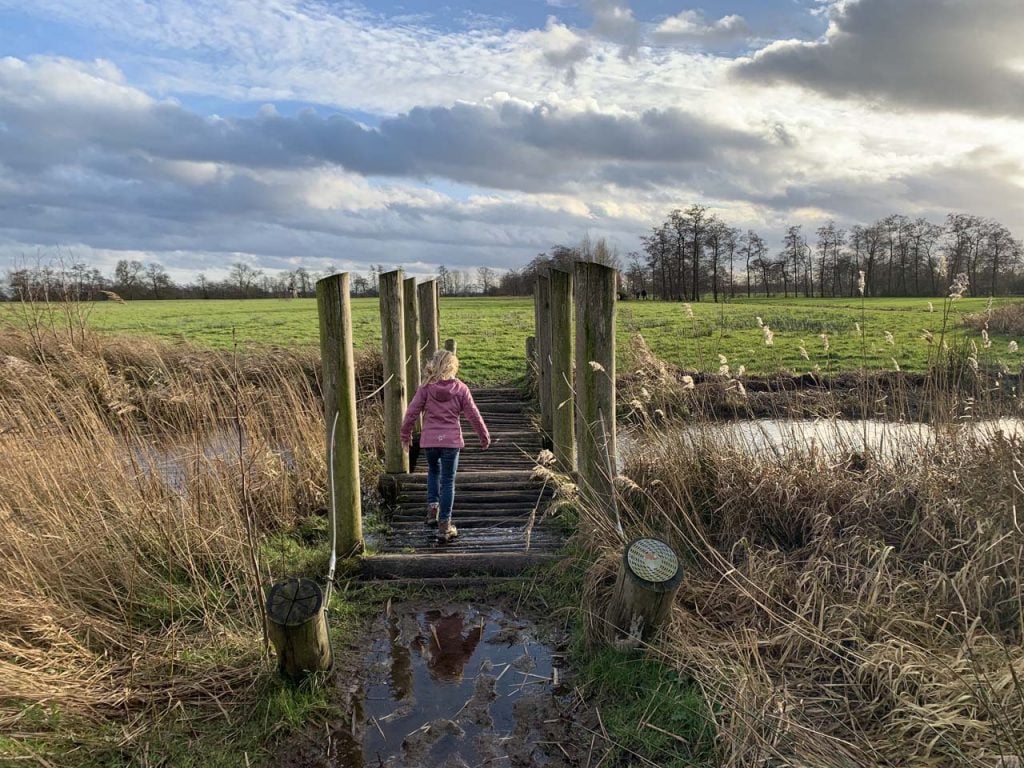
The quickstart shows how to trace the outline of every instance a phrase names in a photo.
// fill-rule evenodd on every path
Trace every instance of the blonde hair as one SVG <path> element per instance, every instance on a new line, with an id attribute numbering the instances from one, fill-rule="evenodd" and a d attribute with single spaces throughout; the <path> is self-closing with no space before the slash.
<path id="1" fill-rule="evenodd" d="M 430 384 L 452 379 L 457 375 L 459 367 L 459 360 L 453 352 L 443 349 L 437 351 L 424 368 L 423 384 Z"/>

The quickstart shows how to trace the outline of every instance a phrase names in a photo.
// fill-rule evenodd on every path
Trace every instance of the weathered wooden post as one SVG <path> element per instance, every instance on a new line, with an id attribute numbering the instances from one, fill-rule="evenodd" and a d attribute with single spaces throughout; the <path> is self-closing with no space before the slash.
<path id="1" fill-rule="evenodd" d="M 311 672 L 330 670 L 333 660 L 325 614 L 324 593 L 316 582 L 303 578 L 292 578 L 275 584 L 271 589 L 267 600 L 268 634 L 278 654 L 278 669 L 282 676 L 293 682 L 298 682 Z"/>
<path id="2" fill-rule="evenodd" d="M 528 336 L 525 343 L 526 361 L 527 365 L 526 370 L 526 377 L 527 385 L 531 387 L 535 385 L 537 378 L 536 341 L 536 336 Z"/>
<path id="3" fill-rule="evenodd" d="M 606 638 L 613 644 L 625 641 L 635 644 L 652 639 L 669 615 L 683 576 L 677 555 L 665 542 L 653 538 L 640 538 L 629 543 L 624 552 L 613 594 L 606 613 Z"/>
<path id="4" fill-rule="evenodd" d="M 538 273 L 536 280 L 535 298 L 536 306 L 536 341 L 539 375 L 539 386 L 538 391 L 541 414 L 541 428 L 550 438 L 552 431 L 551 373 L 550 292 L 550 281 L 548 275 Z"/>
<path id="5" fill-rule="evenodd" d="M 444 349 L 457 355 L 457 341 L 452 338 L 447 338 L 444 343 Z"/>
<path id="6" fill-rule="evenodd" d="M 358 432 L 356 409 L 356 392 L 350 305 L 349 274 L 343 273 L 323 278 L 316 283 L 323 376 L 323 389 L 326 424 L 326 446 L 331 497 L 336 514 L 335 524 L 339 551 L 345 554 L 363 549 Z"/>
<path id="7" fill-rule="evenodd" d="M 577 458 L 579 486 L 585 500 L 596 508 L 605 509 L 611 513 L 614 508 L 613 485 L 617 453 L 616 438 L 615 331 L 616 288 L 616 269 L 590 262 L 577 262 L 574 273 L 576 358 L 575 375 L 577 410 L 576 418 Z"/>
<path id="8" fill-rule="evenodd" d="M 550 350 L 550 389 L 552 450 L 555 456 L 558 468 L 563 472 L 572 473 L 576 468 L 574 396 L 573 391 L 572 328 L 573 298 L 572 275 L 562 270 L 552 269 L 549 273 L 549 287 L 550 293 L 549 310 Z"/>
<path id="9" fill-rule="evenodd" d="M 407 403 L 406 392 L 405 347 L 403 311 L 403 294 L 402 271 L 397 270 L 379 275 L 380 315 L 382 331 L 383 369 L 384 380 L 385 472 L 392 474 L 404 474 L 409 472 L 408 454 L 402 447 L 400 429 Z"/>
<path id="10" fill-rule="evenodd" d="M 439 317 L 438 284 L 436 278 L 422 283 L 417 287 L 419 310 L 419 336 L 421 348 L 420 360 L 422 368 L 434 355 L 440 347 L 439 336 Z"/>
<path id="11" fill-rule="evenodd" d="M 417 287 L 415 277 L 411 277 L 404 280 L 403 291 L 403 311 L 404 321 L 407 395 L 412 396 L 419 387 L 421 370 L 419 352 L 420 341 L 419 330 L 420 323 Z"/>

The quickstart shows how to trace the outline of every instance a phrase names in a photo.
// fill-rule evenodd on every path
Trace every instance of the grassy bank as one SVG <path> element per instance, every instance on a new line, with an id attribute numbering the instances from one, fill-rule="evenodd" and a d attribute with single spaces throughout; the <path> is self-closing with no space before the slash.
<path id="1" fill-rule="evenodd" d="M 729 303 L 683 305 L 676 303 L 621 301 L 618 316 L 619 347 L 624 348 L 632 334 L 642 333 L 657 356 L 689 370 L 718 370 L 722 354 L 734 371 L 741 366 L 752 373 L 785 370 L 800 373 L 819 369 L 827 374 L 858 369 L 924 371 L 930 354 L 924 331 L 939 335 L 945 322 L 952 343 L 967 333 L 961 319 L 964 314 L 983 314 L 989 302 L 983 299 L 961 299 L 951 317 L 944 319 L 942 299 L 906 299 L 800 299 L 738 299 Z M 213 348 L 231 348 L 235 338 L 246 344 L 286 347 L 316 346 L 318 335 L 314 300 L 215 300 L 211 301 L 135 301 L 124 304 L 104 303 L 88 306 L 90 325 L 97 330 L 178 339 Z M 506 381 L 523 375 L 525 338 L 534 332 L 532 299 L 486 298 L 444 298 L 441 303 L 441 336 L 458 338 L 463 372 L 472 383 Z M 380 345 L 380 323 L 376 299 L 353 300 L 353 328 L 356 347 L 367 349 Z M 992 326 L 992 355 L 1014 369 L 1020 365 L 1017 356 L 1007 350 L 1013 329 Z M 19 305 L 2 305 L 9 321 L 18 322 Z M 759 320 L 774 332 L 773 347 L 767 347 Z"/>

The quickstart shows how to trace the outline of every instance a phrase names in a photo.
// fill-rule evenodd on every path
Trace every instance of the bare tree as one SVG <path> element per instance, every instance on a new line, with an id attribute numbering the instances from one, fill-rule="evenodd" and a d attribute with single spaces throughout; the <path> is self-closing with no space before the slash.
<path id="1" fill-rule="evenodd" d="M 484 266 L 477 269 L 477 278 L 481 288 L 481 292 L 485 295 L 491 293 L 496 281 L 495 271 L 492 268 Z"/>

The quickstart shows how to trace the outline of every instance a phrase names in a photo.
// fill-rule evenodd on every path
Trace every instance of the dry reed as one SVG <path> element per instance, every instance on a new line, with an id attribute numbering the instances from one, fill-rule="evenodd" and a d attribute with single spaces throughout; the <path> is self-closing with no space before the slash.
<path id="1" fill-rule="evenodd" d="M 985 440 L 947 424 L 892 455 L 855 445 L 849 450 L 826 450 L 819 444 L 786 444 L 782 450 L 757 450 L 699 417 L 671 430 L 650 416 L 649 406 L 667 398 L 653 384 L 667 385 L 676 414 L 700 413 L 699 392 L 681 384 L 643 348 L 634 360 L 628 394 L 640 428 L 622 471 L 632 482 L 617 483 L 625 535 L 661 535 L 683 554 L 687 573 L 669 628 L 650 650 L 700 682 L 715 712 L 720 762 L 725 766 L 995 766 L 1024 754 L 1024 619 L 1020 586 L 1024 539 L 1016 508 L 1024 472 L 1024 443 L 998 434 Z M 599 557 L 587 576 L 584 607 L 607 605 L 622 542 L 606 512 L 583 509 L 578 535 Z M 586 612 L 588 636 L 601 637 L 603 615 L 596 609 Z"/>
<path id="2" fill-rule="evenodd" d="M 324 431 L 317 356 L 312 350 L 227 354 L 147 341 L 0 330 L 0 592 L 0 734 L 15 734 L 0 749 L 42 750 L 52 757 L 112 731 L 118 735 L 103 745 L 132 756 L 164 721 L 227 716 L 224 706 L 252 700 L 254 686 L 270 669 L 261 640 L 262 591 L 275 577 L 259 550 L 269 534 L 287 529 L 325 504 Z M 372 399 L 361 404 L 361 439 L 368 456 L 376 455 L 380 434 L 379 410 Z M 380 382 L 379 359 L 365 355 L 359 362 L 359 381 L 365 396 Z M 59 714 L 59 725 L 39 725 L 40 712 Z M 367 457 L 362 470 L 372 485 L 377 461 Z"/>

